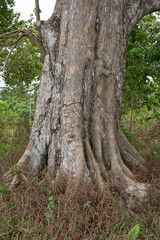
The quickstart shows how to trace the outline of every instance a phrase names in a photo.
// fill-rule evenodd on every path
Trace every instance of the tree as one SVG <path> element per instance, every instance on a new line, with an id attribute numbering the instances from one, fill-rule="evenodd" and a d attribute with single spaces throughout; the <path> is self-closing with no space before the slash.
<path id="1" fill-rule="evenodd" d="M 57 0 L 55 9 L 51 18 L 47 21 L 38 21 L 37 26 L 41 31 L 47 50 L 41 78 L 34 121 L 28 146 L 24 154 L 18 163 L 25 172 L 28 179 L 35 177 L 40 170 L 45 156 L 47 156 L 47 171 L 46 178 L 51 179 L 55 178 L 55 182 L 63 182 L 68 192 L 92 181 L 96 183 L 100 191 L 104 191 L 105 187 L 113 189 L 127 196 L 145 197 L 147 192 L 147 185 L 135 181 L 132 171 L 133 167 L 139 168 L 143 170 L 145 161 L 129 143 L 122 132 L 119 125 L 121 114 L 122 99 L 126 64 L 126 56 L 128 36 L 133 28 L 145 14 L 160 10 L 160 2 L 156 0 L 127 0 L 117 1 L 103 0 L 85 1 Z M 17 182 L 18 178 L 16 175 L 11 183 L 11 187 Z"/>

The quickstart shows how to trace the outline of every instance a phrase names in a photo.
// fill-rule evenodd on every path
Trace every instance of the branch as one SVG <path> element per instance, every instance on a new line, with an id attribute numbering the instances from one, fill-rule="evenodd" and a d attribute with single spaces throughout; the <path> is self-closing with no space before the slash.
<path id="1" fill-rule="evenodd" d="M 39 4 L 39 0 L 35 0 L 36 16 L 36 22 L 40 21 L 40 13 Z"/>
<path id="2" fill-rule="evenodd" d="M 21 31 L 22 30 L 23 32 L 23 29 L 20 29 L 16 30 L 2 34 L 0 35 L 0 39 L 4 39 L 14 37 L 18 35 Z"/>
<path id="3" fill-rule="evenodd" d="M 39 4 L 39 0 L 35 0 L 36 15 L 36 22 L 35 27 L 38 33 L 37 40 L 38 38 L 39 42 L 41 42 L 42 45 L 42 39 L 41 28 L 41 24 L 39 24 L 40 22 L 40 13 Z"/>
<path id="4" fill-rule="evenodd" d="M 0 35 L 0 39 L 5 39 L 17 36 L 20 32 L 21 33 L 22 30 L 23 32 L 23 29 L 20 29 L 10 32 L 5 33 Z M 0 44 L 0 47 L 4 47 L 11 46 L 17 44 L 17 40 L 19 41 L 20 39 L 19 38 L 15 41 L 11 43 L 4 44 Z"/>
<path id="5" fill-rule="evenodd" d="M 20 29 L 16 30 L 2 34 L 0 35 L 0 39 L 5 39 L 17 36 L 19 33 L 23 33 L 22 34 L 20 38 L 19 36 L 17 40 L 13 42 L 8 44 L 0 45 L 1 46 L 13 46 L 17 44 L 18 42 L 22 37 L 22 35 L 28 38 L 35 43 L 35 44 L 39 49 L 44 56 L 45 56 L 46 52 L 42 44 L 42 43 L 39 38 L 34 36 L 31 31 L 30 31 L 23 29 Z"/>
<path id="6" fill-rule="evenodd" d="M 17 40 L 16 41 L 11 43 L 5 44 L 0 44 L 0 47 L 6 47 L 14 45 Z"/>
<path id="7" fill-rule="evenodd" d="M 16 46 L 19 41 L 24 35 L 25 34 L 21 34 L 19 37 L 14 43 L 10 51 L 5 60 L 5 62 L 3 67 L 3 71 L 5 71 L 6 65 L 8 61 L 10 56 L 12 55 L 10 54 L 14 51 L 13 50 Z"/>
<path id="8" fill-rule="evenodd" d="M 38 38 L 40 37 L 35 37 L 32 33 L 31 31 L 23 30 L 23 32 L 27 38 L 28 37 L 31 41 L 33 41 L 35 44 L 39 49 L 44 56 L 46 55 L 46 51 L 43 46 L 42 43 L 41 39 Z"/>
<path id="9" fill-rule="evenodd" d="M 0 39 L 6 39 L 10 38 L 15 37 L 19 34 L 21 33 L 21 34 L 16 40 L 11 43 L 5 44 L 1 44 L 0 46 L 3 47 L 12 46 L 11 50 L 10 51 L 5 60 L 4 66 L 3 69 L 5 72 L 6 65 L 13 51 L 17 44 L 24 36 L 28 38 L 29 39 L 34 42 L 34 43 L 39 49 L 44 56 L 46 55 L 46 52 L 44 47 L 43 46 L 42 42 L 41 27 L 40 17 L 39 8 L 39 0 L 35 0 L 36 14 L 36 22 L 35 27 L 38 33 L 37 37 L 33 35 L 34 34 L 30 31 L 24 29 L 20 29 L 14 30 L 10 32 L 5 33 L 0 35 Z"/>
<path id="10" fill-rule="evenodd" d="M 126 0 L 127 8 L 127 13 L 129 22 L 128 27 L 128 36 L 132 30 L 137 23 L 146 15 L 153 12 L 158 11 L 160 10 L 160 1 L 156 0 Z"/>

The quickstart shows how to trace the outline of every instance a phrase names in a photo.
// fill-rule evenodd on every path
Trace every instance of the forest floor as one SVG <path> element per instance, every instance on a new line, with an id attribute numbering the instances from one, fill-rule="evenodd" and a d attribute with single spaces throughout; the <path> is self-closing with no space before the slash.
<path id="1" fill-rule="evenodd" d="M 81 239 L 86 240 L 116 240 L 120 239 L 125 240 L 129 239 L 133 240 L 138 239 L 155 239 L 159 240 L 160 230 L 160 210 L 159 191 L 155 190 L 159 188 L 160 182 L 160 126 L 158 121 L 155 121 L 143 128 L 134 126 L 133 132 L 129 132 L 127 124 L 122 121 L 122 128 L 130 142 L 135 146 L 147 161 L 147 167 L 148 171 L 144 173 L 135 172 L 138 181 L 152 183 L 152 188 L 149 193 L 148 198 L 143 204 L 138 202 L 132 211 L 128 210 L 121 197 L 113 193 L 112 196 L 104 195 L 100 195 L 92 188 L 87 188 L 79 193 L 76 197 L 70 196 L 57 192 L 53 184 L 52 188 L 43 187 L 36 183 L 27 186 L 22 184 L 16 188 L 13 192 L 7 192 L 0 184 L 0 239 L 5 240 L 26 240 L 30 239 L 37 240 L 77 240 Z M 9 167 L 15 164 L 24 150 L 28 140 L 28 134 L 24 140 L 20 143 L 22 147 L 17 148 L 17 144 L 22 133 L 19 129 L 14 136 L 12 145 L 16 147 L 12 147 L 10 152 L 0 157 L 0 183 L 2 183 L 2 177 Z"/>

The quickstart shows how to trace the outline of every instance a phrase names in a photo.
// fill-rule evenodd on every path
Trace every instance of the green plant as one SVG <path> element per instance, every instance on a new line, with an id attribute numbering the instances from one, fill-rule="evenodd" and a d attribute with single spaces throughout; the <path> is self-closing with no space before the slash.
<path id="1" fill-rule="evenodd" d="M 49 203 L 48 208 L 52 210 L 56 209 L 55 208 L 55 202 L 53 200 L 53 196 L 51 196 L 47 199 L 49 199 Z"/>
<path id="2" fill-rule="evenodd" d="M 55 203 L 53 199 L 53 196 L 51 196 L 51 192 L 52 193 L 50 189 L 43 189 L 46 193 L 48 197 L 49 203 L 47 207 L 48 210 L 45 214 L 46 219 L 48 222 L 51 221 L 53 214 L 53 213 L 55 209 Z M 52 186 L 54 184 L 54 180 L 52 180 Z"/>
<path id="3" fill-rule="evenodd" d="M 87 201 L 83 206 L 84 209 L 90 205 L 91 201 Z"/>
<path id="4" fill-rule="evenodd" d="M 131 240 L 136 240 L 138 238 L 140 231 L 140 226 L 141 225 L 137 224 L 132 228 L 131 229 L 128 234 L 128 239 Z"/>
<path id="5" fill-rule="evenodd" d="M 7 195 L 8 193 L 6 189 L 0 184 L 0 193 L 1 193 L 3 197 Z"/>
<path id="6" fill-rule="evenodd" d="M 24 173 L 23 169 L 17 164 L 15 164 L 11 169 L 11 174 L 15 175 L 20 173 Z"/>

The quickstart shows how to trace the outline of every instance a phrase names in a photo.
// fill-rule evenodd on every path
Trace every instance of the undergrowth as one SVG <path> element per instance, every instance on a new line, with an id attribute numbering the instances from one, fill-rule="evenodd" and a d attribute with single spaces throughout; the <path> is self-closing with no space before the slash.
<path id="1" fill-rule="evenodd" d="M 130 142 L 146 160 L 151 161 L 155 161 L 160 162 L 160 121 L 157 119 L 144 122 L 141 120 L 145 117 L 143 115 L 143 118 L 138 118 L 138 119 L 134 121 L 131 132 L 128 130 L 130 125 L 128 119 L 129 118 L 123 118 L 123 119 L 121 123 L 121 127 L 127 138 Z"/>
<path id="2" fill-rule="evenodd" d="M 115 196 L 109 197 L 107 195 L 101 196 L 91 188 L 79 192 L 78 196 L 68 196 L 64 194 L 58 193 L 52 189 L 47 189 L 36 184 L 33 184 L 26 188 L 23 186 L 17 188 L 15 192 L 5 193 L 0 194 L 1 199 L 0 206 L 0 239 L 20 239 L 49 240 L 75 240 L 82 239 L 89 240 L 106 239 L 115 240 L 119 239 L 123 240 L 132 239 L 159 239 L 160 225 L 159 209 L 154 203 L 154 207 L 147 203 L 134 210 L 134 216 L 131 216 L 120 199 Z"/>
<path id="3" fill-rule="evenodd" d="M 16 129 L 7 132 L 6 128 L 4 132 L 3 131 L 3 127 L 2 129 L 0 124 L 0 175 L 1 175 L 7 170 L 15 164 L 16 164 L 22 155 L 27 145 L 29 137 L 30 131 L 30 126 L 21 121 L 20 121 L 16 123 L 14 127 Z"/>
<path id="4" fill-rule="evenodd" d="M 75 196 L 68 195 L 57 192 L 54 185 L 54 180 L 52 187 L 42 187 L 38 182 L 30 185 L 27 187 L 22 185 L 16 188 L 15 192 L 8 192 L 2 185 L 1 178 L 4 172 L 18 161 L 26 146 L 28 139 L 30 129 L 22 127 L 22 125 L 18 124 L 12 138 L 7 140 L 9 145 L 9 150 L 5 151 L 1 151 L 0 156 L 0 239 L 5 240 L 26 240 L 30 239 L 37 240 L 77 240 L 81 239 L 86 240 L 135 240 L 146 239 L 159 240 L 160 226 L 160 203 L 159 199 L 160 193 L 159 185 L 160 181 L 160 123 L 156 120 L 146 124 L 146 126 L 135 123 L 131 132 L 128 129 L 127 121 L 122 122 L 122 128 L 130 142 L 137 148 L 147 161 L 147 165 L 148 171 L 142 173 L 135 170 L 135 174 L 138 181 L 152 184 L 147 201 L 142 204 L 137 203 L 131 213 L 126 207 L 120 196 L 114 195 L 110 197 L 106 195 L 101 196 L 91 187 L 84 189 Z"/>
<path id="5" fill-rule="evenodd" d="M 160 166 L 152 162 L 147 167 L 151 170 L 142 175 L 137 173 L 137 178 L 140 182 L 142 180 L 152 184 L 153 188 L 149 193 L 149 197 L 143 204 L 137 202 L 131 213 L 126 207 L 120 196 L 113 194 L 112 196 L 100 195 L 94 190 L 93 186 L 89 186 L 88 188 L 81 190 L 76 194 L 69 195 L 59 192 L 54 185 L 54 181 L 52 181 L 52 186 L 48 187 L 49 185 L 42 185 L 37 181 L 27 186 L 22 184 L 16 188 L 14 192 L 9 192 L 0 184 L 0 239 L 4 240 L 8 239 L 29 240 L 27 239 L 40 240 L 77 240 L 81 239 L 86 240 L 118 240 L 152 239 L 159 240 L 160 224 L 160 205 L 159 198 L 160 194 L 154 190 L 160 181 Z"/>

